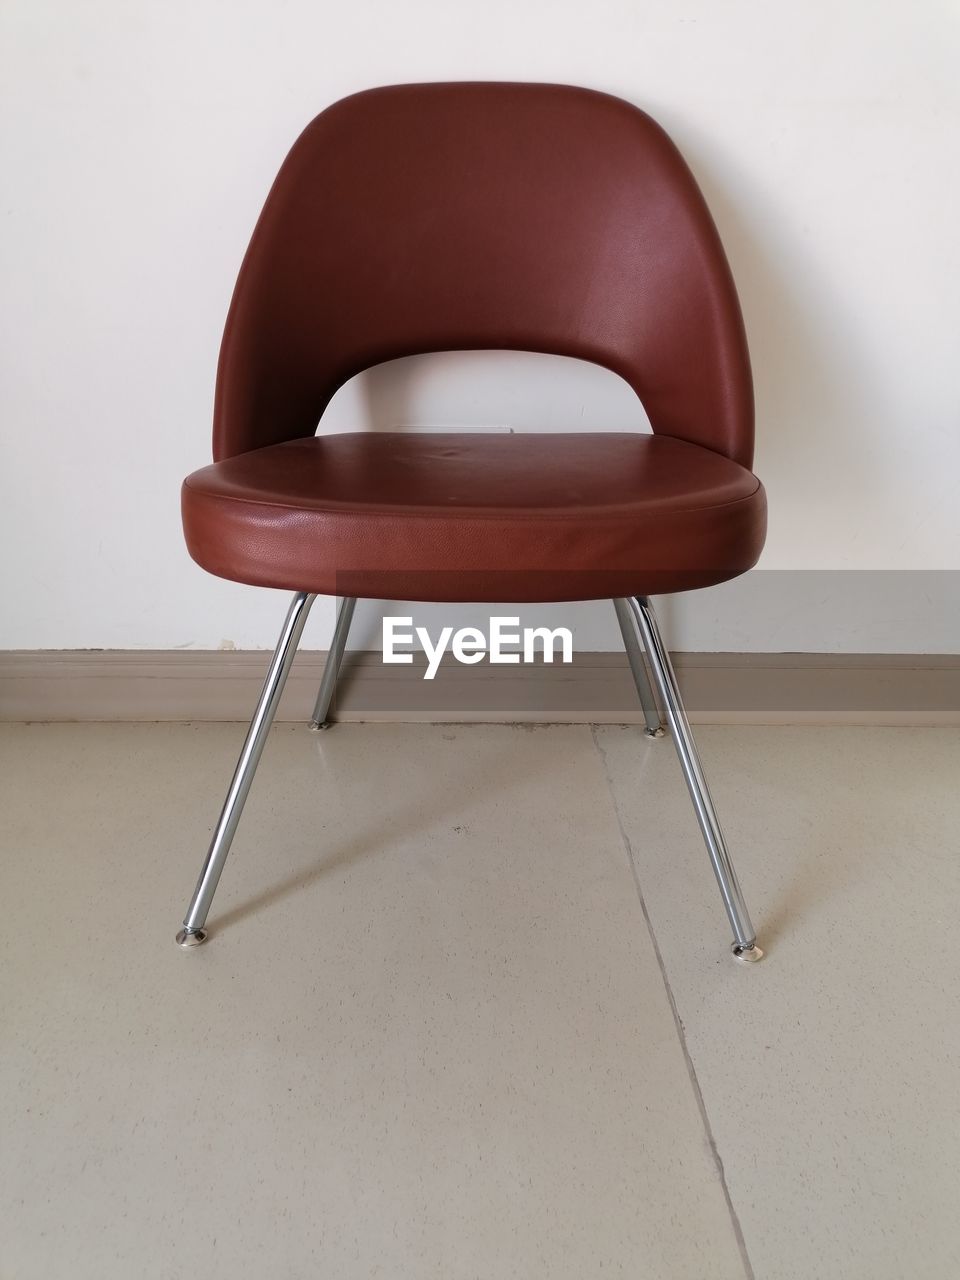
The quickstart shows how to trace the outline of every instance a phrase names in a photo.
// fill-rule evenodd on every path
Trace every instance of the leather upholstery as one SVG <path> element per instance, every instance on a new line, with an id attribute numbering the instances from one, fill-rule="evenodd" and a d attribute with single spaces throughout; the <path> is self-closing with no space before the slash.
<path id="1" fill-rule="evenodd" d="M 414 434 L 369 432 L 337 434 L 293 441 L 242 454 L 194 473 L 183 487 L 183 515 L 190 553 L 213 573 L 242 582 L 321 593 L 390 599 L 507 601 L 587 599 L 662 592 L 709 585 L 741 573 L 755 562 L 763 543 L 766 510 L 763 489 L 749 470 L 713 451 L 673 438 L 627 433 L 569 434 Z"/>
<path id="2" fill-rule="evenodd" d="M 672 142 L 648 116 L 618 98 L 557 85 L 460 83 L 386 87 L 352 96 L 325 110 L 299 137 L 273 185 L 240 272 L 221 348 L 214 419 L 214 465 L 188 478 L 183 491 L 184 526 L 191 555 L 214 574 L 262 585 L 404 599 L 565 599 L 677 590 L 730 578 L 756 562 L 766 528 L 763 491 L 749 470 L 753 448 L 752 382 L 739 304 L 719 239 L 695 182 Z M 479 348 L 532 350 L 588 359 L 621 374 L 641 398 L 656 436 L 313 437 L 336 389 L 357 372 L 385 360 L 420 352 Z"/>

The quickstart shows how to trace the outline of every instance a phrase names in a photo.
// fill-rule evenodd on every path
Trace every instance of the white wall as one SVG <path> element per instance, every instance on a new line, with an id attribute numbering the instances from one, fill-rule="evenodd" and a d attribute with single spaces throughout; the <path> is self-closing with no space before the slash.
<path id="1" fill-rule="evenodd" d="M 771 523 L 763 567 L 774 570 L 956 570 L 960 556 L 957 491 L 960 451 L 957 350 L 960 45 L 958 7 L 935 0 L 811 0 L 792 6 L 761 0 L 489 0 L 485 3 L 269 0 L 6 0 L 0 11 L 2 233 L 2 648 L 272 646 L 281 604 L 273 595 L 210 579 L 188 561 L 179 530 L 178 489 L 183 474 L 208 461 L 213 379 L 222 323 L 246 241 L 275 170 L 300 127 L 329 102 L 362 86 L 403 80 L 485 78 L 575 81 L 619 94 L 649 109 L 673 134 L 696 172 L 717 218 L 741 291 L 756 371 L 759 438 L 756 466 L 769 491 Z M 607 428 L 641 420 L 615 376 L 564 361 L 487 354 L 401 361 L 343 392 L 327 426 L 432 422 Z M 715 607 L 680 609 L 680 648 L 726 647 Z M 792 631 L 781 584 L 772 598 L 771 647 L 801 647 L 809 627 Z M 857 649 L 898 647 L 878 606 L 858 633 Z M 318 608 L 306 644 L 324 648 L 331 609 Z"/>

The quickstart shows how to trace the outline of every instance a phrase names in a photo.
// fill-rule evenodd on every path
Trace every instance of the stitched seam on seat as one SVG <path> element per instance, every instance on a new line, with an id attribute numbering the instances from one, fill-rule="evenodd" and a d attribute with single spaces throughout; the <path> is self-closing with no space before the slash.
<path id="1" fill-rule="evenodd" d="M 227 501 L 238 505 L 263 507 L 322 516 L 381 517 L 401 517 L 406 520 L 434 520 L 443 519 L 485 521 L 541 520 L 552 519 L 575 521 L 588 519 L 621 520 L 629 516 L 630 507 L 615 512 L 605 511 L 572 511 L 544 509 L 536 512 L 524 512 L 509 509 L 490 513 L 473 508 L 439 508 L 432 513 L 412 512 L 405 508 L 365 507 L 361 509 L 317 507 L 305 507 L 263 498 L 243 498 L 227 494 L 213 493 L 190 484 L 189 479 L 182 482 L 191 492 L 214 501 Z M 656 513 L 662 517 L 717 511 L 751 501 L 763 485 L 757 478 L 756 487 L 747 495 L 727 502 L 695 507 L 671 508 Z M 443 511 L 450 511 L 450 516 L 442 515 Z"/>

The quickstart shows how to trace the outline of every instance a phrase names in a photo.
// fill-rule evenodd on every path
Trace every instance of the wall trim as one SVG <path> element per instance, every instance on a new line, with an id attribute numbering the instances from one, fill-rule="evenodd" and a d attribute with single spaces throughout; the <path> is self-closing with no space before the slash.
<path id="1" fill-rule="evenodd" d="M 694 723 L 960 725 L 960 655 L 684 653 L 673 655 L 690 716 Z M 270 659 L 266 651 L 9 651 L 0 653 L 0 721 L 247 721 Z M 336 712 L 344 721 L 638 723 L 642 720 L 624 653 L 581 653 L 569 666 L 464 666 L 447 657 L 433 682 L 422 680 L 423 661 L 407 666 L 384 666 L 377 652 L 353 652 L 345 660 Z M 294 722 L 309 718 L 326 657 L 324 651 L 303 651 L 297 656 L 277 718 Z"/>

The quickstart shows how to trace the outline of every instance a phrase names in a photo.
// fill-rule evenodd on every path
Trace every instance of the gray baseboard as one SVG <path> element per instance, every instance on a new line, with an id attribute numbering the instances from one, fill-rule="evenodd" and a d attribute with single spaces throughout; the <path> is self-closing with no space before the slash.
<path id="1" fill-rule="evenodd" d="M 698 723 L 960 725 L 960 656 L 920 654 L 681 653 L 673 656 L 691 720 Z M 8 721 L 246 721 L 249 717 L 270 658 L 265 651 L 10 651 L 0 654 L 0 719 Z M 634 723 L 642 720 L 624 653 L 582 653 L 569 665 L 495 666 L 485 663 L 470 668 L 446 659 L 433 682 L 423 680 L 423 661 L 407 666 L 384 666 L 378 653 L 357 652 L 346 658 L 336 708 L 337 718 L 348 721 Z M 300 722 L 309 718 L 325 660 L 324 652 L 306 650 L 297 656 L 277 719 Z"/>

